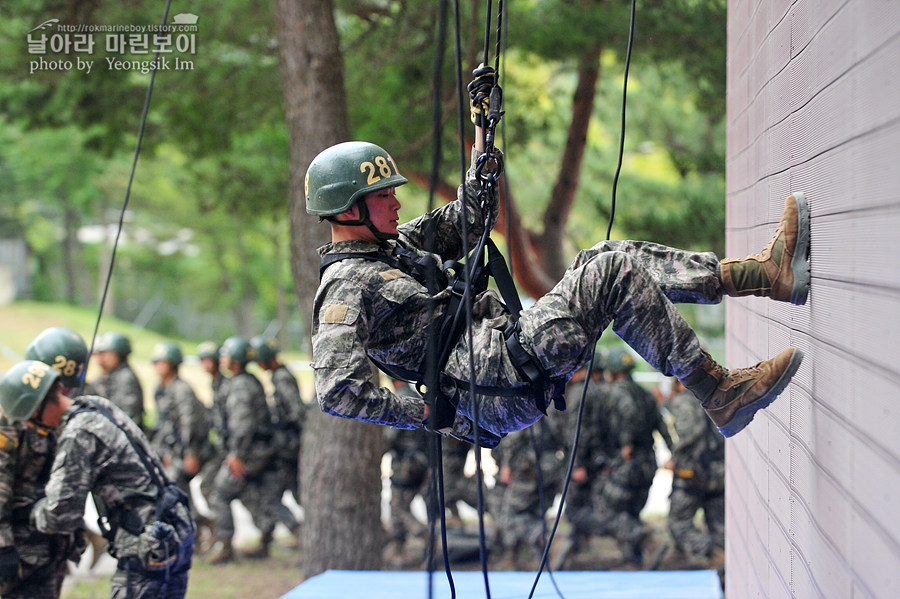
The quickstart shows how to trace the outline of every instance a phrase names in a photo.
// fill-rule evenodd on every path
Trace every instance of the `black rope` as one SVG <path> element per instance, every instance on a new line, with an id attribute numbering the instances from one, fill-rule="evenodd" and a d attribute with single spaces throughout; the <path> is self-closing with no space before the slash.
<path id="1" fill-rule="evenodd" d="M 435 535 L 435 518 L 439 515 L 441 541 L 444 567 L 451 593 L 451 599 L 455 599 L 456 592 L 449 559 L 447 535 L 441 437 L 436 434 L 429 434 L 428 445 L 431 470 L 431 480 L 428 505 L 429 535 L 427 549 L 428 598 L 433 597 L 433 581 L 436 540 Z M 428 212 L 433 209 L 435 191 L 439 175 L 443 131 L 441 115 L 442 67 L 446 44 L 447 14 L 447 0 L 440 0 L 438 7 L 438 25 L 436 49 L 433 64 L 433 138 L 432 161 L 429 182 Z M 437 361 L 440 351 L 437 325 L 433 326 L 429 338 L 426 366 L 426 384 L 425 400 L 432 414 L 437 414 L 435 398 L 439 388 L 438 382 Z M 433 253 L 434 235 L 426 235 L 426 251 Z M 437 283 L 432 281 L 432 286 Z"/>
<path id="2" fill-rule="evenodd" d="M 579 442 L 584 410 L 584 406 L 593 368 L 596 346 L 599 341 L 599 337 L 593 343 L 583 385 L 581 397 L 569 459 L 557 514 L 543 553 L 540 566 L 528 599 L 532 599 L 541 575 L 546 566 L 549 554 L 549 550 L 556 533 L 564 507 L 571 477 L 574 468 L 575 456 Z M 624 74 L 619 149 L 617 167 L 612 186 L 611 207 L 606 236 L 606 241 L 610 240 L 615 214 L 617 185 L 623 161 L 626 119 L 627 86 L 634 35 L 636 0 L 632 0 Z"/>
<path id="3" fill-rule="evenodd" d="M 473 440 L 476 468 L 476 481 L 479 528 L 479 556 L 487 599 L 491 599 L 491 594 L 487 566 L 487 554 L 484 525 L 484 508 L 483 475 L 481 460 L 481 451 L 478 396 L 476 392 L 473 338 L 472 295 L 472 273 L 476 260 L 467 260 L 472 263 L 463 269 L 464 274 L 465 290 L 462 304 L 465 308 L 470 375 L 469 380 L 469 396 L 472 402 Z M 456 57 L 459 137 L 461 180 L 464 186 L 466 177 L 466 157 L 464 136 L 465 124 L 465 112 L 463 107 L 469 104 L 465 99 L 464 88 L 465 84 L 462 77 L 462 47 L 460 33 L 461 28 L 460 23 L 459 0 L 455 0 L 456 32 Z M 468 224 L 467 203 L 464 198 L 461 205 L 461 230 L 464 256 L 469 256 L 468 239 Z M 482 236 L 482 240 L 490 234 L 487 228 Z M 490 11 L 490 0 L 488 0 L 488 11 Z"/>
<path id="4" fill-rule="evenodd" d="M 112 249 L 108 268 L 99 305 L 98 313 L 85 366 L 86 373 L 92 355 L 106 300 L 114 267 L 116 254 L 120 236 L 124 226 L 124 219 L 129 201 L 137 164 L 140 153 L 156 75 L 158 71 L 155 67 L 159 60 L 161 50 L 157 49 L 154 58 L 149 81 L 145 97 L 132 164 Z M 167 0 L 161 24 L 164 28 L 168 19 L 171 0 Z M 77 395 L 83 395 L 86 380 L 83 376 Z"/>
<path id="5" fill-rule="evenodd" d="M 615 214 L 617 185 L 623 163 L 626 117 L 627 87 L 633 41 L 635 17 L 635 8 L 636 0 L 632 0 L 631 7 L 628 39 L 625 64 L 620 128 L 621 129 L 617 168 L 614 177 L 612 188 L 611 207 L 606 239 L 610 239 Z"/>

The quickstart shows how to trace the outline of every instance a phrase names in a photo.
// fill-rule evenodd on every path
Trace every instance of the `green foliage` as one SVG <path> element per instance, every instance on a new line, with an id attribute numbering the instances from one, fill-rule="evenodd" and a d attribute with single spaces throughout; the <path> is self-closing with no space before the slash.
<path id="1" fill-rule="evenodd" d="M 240 1 L 191 9 L 200 16 L 194 70 L 159 72 L 112 283 L 115 313 L 133 319 L 162 302 L 147 324 L 165 331 L 235 327 L 243 318 L 265 325 L 276 311 L 280 290 L 290 290 L 288 211 L 288 148 L 272 2 Z M 124 197 L 149 75 L 100 68 L 107 53 L 101 42 L 94 51 L 95 71 L 29 71 L 26 32 L 51 17 L 69 23 L 158 24 L 162 6 L 145 0 L 114 3 L 11 2 L 4 3 L 0 31 L 5 46 L 0 59 L 0 236 L 24 235 L 30 248 L 33 295 L 45 299 L 61 298 L 65 218 L 75 213 L 83 240 L 74 249 L 85 288 L 96 294 Z M 639 3 L 629 93 L 625 160 L 619 185 L 614 236 L 649 238 L 671 244 L 723 248 L 725 0 L 676 0 L 663 6 Z M 627 0 L 528 0 L 508 4 L 509 49 L 501 69 L 506 113 L 499 139 L 506 152 L 510 184 L 526 226 L 537 232 L 559 171 L 579 62 L 587 48 L 604 48 L 580 185 L 565 241 L 572 252 L 603 237 L 610 208 L 610 193 L 617 155 L 623 65 L 630 6 Z M 344 55 L 344 73 L 353 137 L 382 144 L 396 157 L 403 172 L 428 172 L 431 162 L 433 73 L 438 3 L 428 0 L 337 0 L 336 14 Z M 442 177 L 451 183 L 459 178 L 456 99 L 457 91 L 452 16 L 442 63 Z M 481 57 L 484 32 L 483 5 L 464 3 L 460 22 L 463 45 L 463 83 Z M 426 207 L 426 191 L 412 184 L 402 188 L 403 217 L 410 219 Z"/>

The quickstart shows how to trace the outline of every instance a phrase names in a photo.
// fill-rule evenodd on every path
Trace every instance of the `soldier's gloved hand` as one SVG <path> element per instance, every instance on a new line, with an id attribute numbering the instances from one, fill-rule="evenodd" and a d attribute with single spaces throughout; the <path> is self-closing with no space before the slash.
<path id="1" fill-rule="evenodd" d="M 479 126 L 482 125 L 481 119 L 483 114 L 486 115 L 490 105 L 490 93 L 495 83 L 494 70 L 491 66 L 481 65 L 473 71 L 474 79 L 469 83 L 467 88 L 471 99 L 471 118 L 473 123 Z"/>
<path id="2" fill-rule="evenodd" d="M 0 548 L 0 578 L 18 578 L 19 574 L 20 559 L 16 548 L 12 546 Z"/>

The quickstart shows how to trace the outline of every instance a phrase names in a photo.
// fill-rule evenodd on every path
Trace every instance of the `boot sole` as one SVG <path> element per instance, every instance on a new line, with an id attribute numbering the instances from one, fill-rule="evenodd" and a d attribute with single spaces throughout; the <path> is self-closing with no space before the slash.
<path id="1" fill-rule="evenodd" d="M 726 425 L 717 430 L 726 438 L 733 436 L 745 428 L 753 419 L 756 412 L 769 406 L 787 386 L 798 369 L 804 356 L 803 352 L 797 348 L 793 354 L 786 369 L 769 391 L 754 402 L 738 410 L 731 421 Z"/>
<path id="2" fill-rule="evenodd" d="M 807 301 L 810 284 L 810 268 L 809 261 L 810 239 L 810 219 L 808 203 L 803 193 L 797 192 L 792 194 L 798 206 L 798 232 L 791 263 L 791 268 L 793 276 L 793 284 L 791 293 L 790 302 L 795 305 L 804 305 Z"/>

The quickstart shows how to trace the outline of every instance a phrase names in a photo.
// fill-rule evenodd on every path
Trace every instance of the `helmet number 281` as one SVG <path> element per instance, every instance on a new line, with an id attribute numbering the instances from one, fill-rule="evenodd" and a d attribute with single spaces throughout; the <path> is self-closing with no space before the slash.
<path id="1" fill-rule="evenodd" d="M 372 185 L 384 178 L 390 177 L 395 174 L 399 174 L 399 170 L 392 158 L 389 156 L 376 156 L 373 161 L 362 162 L 359 168 L 360 172 L 367 174 L 367 185 Z"/>

